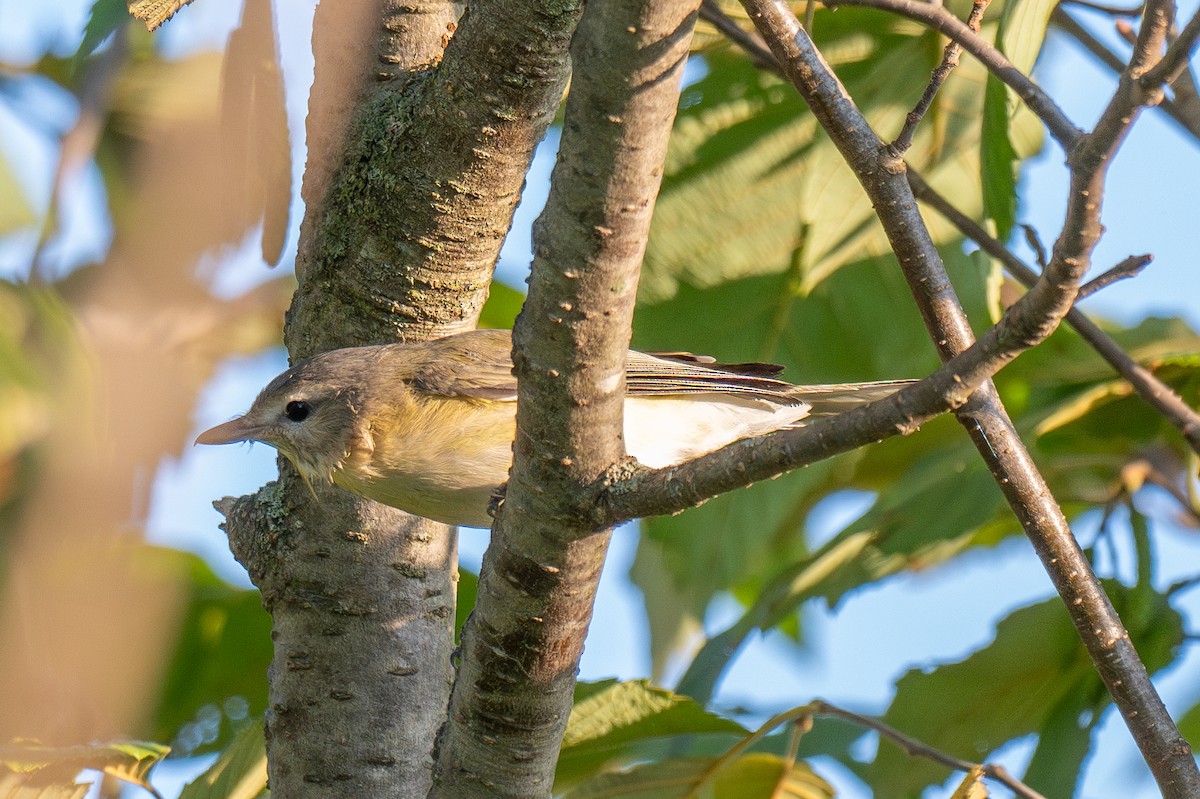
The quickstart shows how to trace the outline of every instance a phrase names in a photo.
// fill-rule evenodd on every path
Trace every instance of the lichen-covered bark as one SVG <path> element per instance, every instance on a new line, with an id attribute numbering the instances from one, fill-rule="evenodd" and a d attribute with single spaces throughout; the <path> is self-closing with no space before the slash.
<path id="1" fill-rule="evenodd" d="M 308 119 L 309 156 L 303 190 L 306 206 L 296 271 L 299 283 L 284 333 L 293 361 L 327 349 L 385 340 L 440 335 L 474 325 L 532 155 L 560 103 L 570 67 L 566 49 L 581 12 L 578 1 L 552 4 L 480 2 L 461 20 L 459 3 L 326 0 L 318 7 L 314 31 L 316 72 Z M 291 799 L 340 796 L 362 799 L 424 796 L 431 782 L 432 743 L 445 715 L 452 671 L 453 595 L 457 572 L 453 531 L 334 489 L 319 489 L 316 501 L 283 462 L 280 481 L 250 497 L 223 502 L 231 548 L 249 570 L 273 616 L 275 648 L 267 723 L 271 793 Z"/>
<path id="2" fill-rule="evenodd" d="M 298 267 L 300 283 L 289 317 L 286 341 L 295 358 L 354 342 L 429 337 L 472 327 L 484 300 L 501 243 L 508 230 L 532 156 L 556 112 L 569 75 L 567 48 L 582 9 L 581 0 L 556 3 L 509 3 L 492 1 L 471 6 L 436 68 L 413 71 L 377 87 L 362 106 L 318 226 L 312 230 L 313 246 Z"/>
<path id="3" fill-rule="evenodd" d="M 477 605 L 463 635 L 463 654 L 446 728 L 439 744 L 433 797 L 550 797 L 555 763 L 571 706 L 576 672 L 610 533 L 580 502 L 585 487 L 626 455 L 621 435 L 625 360 L 638 275 L 698 3 L 693 0 L 618 0 L 589 7 L 571 49 L 575 70 L 550 197 L 535 230 L 535 256 L 529 294 L 516 328 L 514 360 L 520 388 L 514 465 L 506 497 L 482 568 Z"/>
<path id="4" fill-rule="evenodd" d="M 454 611 L 455 540 L 442 525 L 410 517 L 332 488 L 322 490 L 317 504 L 299 480 L 289 479 L 266 486 L 256 496 L 224 504 L 232 550 L 263 594 L 264 607 L 272 614 L 275 654 L 270 673 L 270 702 L 267 718 L 270 781 L 276 796 L 414 797 L 423 795 L 429 783 L 429 741 L 444 712 L 449 675 L 447 648 Z"/>

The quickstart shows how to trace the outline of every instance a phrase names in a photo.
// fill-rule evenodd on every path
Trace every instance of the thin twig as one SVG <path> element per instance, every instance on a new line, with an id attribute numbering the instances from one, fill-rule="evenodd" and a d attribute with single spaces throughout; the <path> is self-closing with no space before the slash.
<path id="1" fill-rule="evenodd" d="M 757 67 L 766 69 L 782 77 L 782 70 L 774 55 L 757 34 L 746 31 L 725 13 L 715 0 L 702 0 L 699 11 L 700 18 L 708 22 L 751 57 Z"/>
<path id="2" fill-rule="evenodd" d="M 1048 258 L 1046 250 L 1036 230 L 1031 225 L 1022 225 L 1025 241 L 1034 253 L 1035 259 L 1040 269 L 1043 271 L 1047 268 Z"/>
<path id="3" fill-rule="evenodd" d="M 1131 358 L 1121 346 L 1076 307 L 1067 314 L 1066 320 L 1115 370 L 1130 383 L 1139 396 L 1158 411 L 1177 429 L 1195 452 L 1200 455 L 1200 415 L 1194 410 L 1171 388 L 1160 380 L 1148 369 Z M 1013 254 L 1005 245 L 964 214 L 933 188 L 915 171 L 911 169 L 907 172 L 909 183 L 920 200 L 938 211 L 966 236 L 999 261 L 1014 278 L 1027 287 L 1033 286 L 1037 279 L 1037 273 Z"/>
<path id="4" fill-rule="evenodd" d="M 936 94 L 951 72 L 958 65 L 963 46 L 952 39 L 944 48 L 942 60 L 934 70 L 922 96 L 912 111 L 907 114 L 904 126 L 898 136 L 888 147 L 893 156 L 901 157 L 912 145 L 916 130 L 925 114 L 931 106 Z M 981 20 L 990 0 L 973 0 L 973 5 L 967 21 L 968 28 L 976 33 L 980 31 Z"/>
<path id="5" fill-rule="evenodd" d="M 1024 783 L 1011 776 L 1002 765 L 986 763 L 977 763 L 955 757 L 902 732 L 880 720 L 838 707 L 821 700 L 816 700 L 809 704 L 812 715 L 836 717 L 875 731 L 890 740 L 911 757 L 923 757 L 951 769 L 969 772 L 977 767 L 987 776 L 1003 784 L 1019 796 L 1029 799 L 1046 799 L 1043 795 Z"/>
<path id="6" fill-rule="evenodd" d="M 1153 90 L 1162 85 L 1171 83 L 1187 67 L 1190 56 L 1200 37 L 1200 9 L 1198 9 L 1168 47 L 1159 61 L 1141 75 L 1139 82 L 1144 89 Z M 1169 23 L 1174 21 L 1170 18 Z"/>
<path id="7" fill-rule="evenodd" d="M 1153 261 L 1153 255 L 1143 254 L 1128 257 L 1080 287 L 1076 299 L 1076 303 L 1080 302 L 1095 293 L 1117 282 L 1137 276 Z"/>
<path id="8" fill-rule="evenodd" d="M 683 799 L 693 799 L 723 769 L 738 758 L 744 751 L 783 724 L 794 723 L 798 731 L 805 732 L 812 727 L 812 717 L 829 717 L 838 718 L 876 732 L 894 743 L 911 757 L 922 757 L 952 770 L 968 772 L 978 769 L 986 776 L 1004 785 L 1024 799 L 1046 799 L 1043 795 L 1010 775 L 1004 767 L 997 764 L 977 763 L 953 756 L 902 732 L 878 719 L 856 713 L 818 699 L 807 704 L 776 714 L 713 761 L 689 788 Z M 793 743 L 799 738 L 793 736 Z"/>

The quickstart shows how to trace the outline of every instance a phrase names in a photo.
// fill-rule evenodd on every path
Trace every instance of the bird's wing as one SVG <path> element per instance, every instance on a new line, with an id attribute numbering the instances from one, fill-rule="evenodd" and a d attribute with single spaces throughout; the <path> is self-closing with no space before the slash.
<path id="1" fill-rule="evenodd" d="M 439 339 L 428 343 L 423 350 L 427 357 L 410 379 L 411 386 L 419 390 L 431 394 L 497 401 L 516 401 L 517 385 L 511 358 L 511 333 L 505 330 L 478 330 Z"/>
<path id="2" fill-rule="evenodd" d="M 720 364 L 705 356 L 696 356 L 689 353 L 664 353 L 648 354 L 631 351 L 627 361 L 627 390 L 630 395 L 668 395 L 714 393 L 763 400 L 777 404 L 791 406 L 806 404 L 810 406 L 809 416 L 833 415 L 885 397 L 916 381 L 910 380 L 893 380 L 857 383 L 816 385 L 796 385 L 774 378 L 784 367 L 765 363 Z"/>
<path id="3" fill-rule="evenodd" d="M 892 393 L 912 381 L 886 381 L 856 384 L 799 386 L 773 378 L 783 367 L 764 363 L 720 364 L 707 357 L 683 353 L 649 354 L 629 350 L 626 362 L 626 391 L 631 396 L 662 396 L 696 394 L 723 394 L 761 400 L 784 406 L 813 405 L 813 415 L 837 413 Z M 518 391 L 511 358 L 511 332 L 503 330 L 478 330 L 428 342 L 422 349 L 424 359 L 408 380 L 415 389 L 431 394 L 497 401 L 515 401 Z"/>
<path id="4" fill-rule="evenodd" d="M 795 385 L 772 378 L 783 368 L 772 364 L 751 363 L 730 365 L 718 364 L 703 356 L 696 356 L 689 353 L 666 353 L 652 354 L 630 351 L 626 364 L 626 377 L 627 391 L 630 395 L 672 395 L 706 393 L 720 393 L 765 400 L 784 405 L 800 405 L 804 399 L 795 395 Z"/>

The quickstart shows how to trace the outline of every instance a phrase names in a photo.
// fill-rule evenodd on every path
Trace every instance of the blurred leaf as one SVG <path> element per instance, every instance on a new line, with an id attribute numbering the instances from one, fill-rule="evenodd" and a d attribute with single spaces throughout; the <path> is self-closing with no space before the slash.
<path id="1" fill-rule="evenodd" d="M 122 26 L 132 21 L 125 0 L 95 0 L 91 8 L 89 18 L 85 26 L 82 41 L 75 55 L 76 65 L 89 55 L 115 31 Z"/>
<path id="2" fill-rule="evenodd" d="M 575 704 L 569 721 L 557 767 L 556 782 L 568 784 L 596 771 L 605 763 L 621 755 L 632 744 L 654 738 L 711 733 L 746 735 L 746 730 L 736 722 L 708 712 L 692 699 L 652 686 L 646 681 L 624 682 L 611 680 L 595 683 L 581 683 L 577 686 Z"/>
<path id="3" fill-rule="evenodd" d="M 85 799 L 93 786 L 89 784 L 62 784 L 42 785 L 26 776 L 12 774 L 0 775 L 0 799 Z"/>
<path id="4" fill-rule="evenodd" d="M 262 722 L 256 720 L 246 725 L 237 735 L 213 765 L 184 788 L 178 799 L 253 799 L 263 794 L 267 786 L 267 763 Z"/>
<path id="5" fill-rule="evenodd" d="M 170 19 L 182 8 L 192 2 L 192 0 L 132 0 L 129 4 L 129 13 L 146 23 L 147 30 L 153 31 Z"/>
<path id="6" fill-rule="evenodd" d="M 951 799 L 986 799 L 989 795 L 987 788 L 983 780 L 983 768 L 978 766 L 968 772 L 951 797 Z"/>
<path id="7" fill-rule="evenodd" d="M 245 0 L 240 24 L 230 36 L 221 70 L 221 131 L 225 180 L 239 189 L 230 192 L 225 212 L 230 215 L 232 228 L 248 228 L 262 220 L 261 252 L 264 262 L 272 266 L 279 262 L 286 240 L 291 200 L 291 150 L 285 104 L 283 80 L 275 36 L 275 28 L 270 0 Z"/>
<path id="8" fill-rule="evenodd" d="M 661 762 L 641 764 L 626 771 L 598 775 L 565 794 L 568 799 L 598 799 L 618 796 L 627 799 L 671 799 L 689 797 L 700 799 L 831 799 L 834 795 L 833 788 L 803 763 L 789 764 L 777 756 L 765 754 L 749 754 L 723 766 L 701 791 L 693 793 L 693 788 L 706 774 L 715 761 L 710 759 L 669 759 Z"/>
<path id="9" fill-rule="evenodd" d="M 494 281 L 490 284 L 488 297 L 483 307 L 478 324 L 479 328 L 506 329 L 511 329 L 523 304 L 525 296 L 523 292 L 498 281 Z"/>
<path id="10" fill-rule="evenodd" d="M 1197 703 L 1185 712 L 1178 720 L 1178 726 L 1181 733 L 1194 750 L 1200 750 L 1200 703 Z"/>
<path id="11" fill-rule="evenodd" d="M 90 769 L 100 771 L 119 780 L 139 786 L 158 796 L 148 781 L 149 770 L 170 752 L 170 748 L 159 744 L 136 741 L 120 741 L 111 743 L 81 746 L 49 747 L 32 744 L 18 744 L 0 747 L 0 766 L 19 774 L 36 775 L 35 779 L 59 783 L 62 788 L 74 790 L 74 778 L 81 770 Z"/>
<path id="12" fill-rule="evenodd" d="M 0 236 L 7 235 L 15 231 L 30 227 L 36 222 L 34 213 L 26 197 L 25 191 L 13 175 L 7 159 L 0 152 Z"/>
<path id="13" fill-rule="evenodd" d="M 1074 786 L 1092 722 L 1110 700 L 1060 600 L 1056 598 L 1017 610 L 998 623 L 994 641 L 960 662 L 907 673 L 897 684 L 896 697 L 883 719 L 889 724 L 942 751 L 975 762 L 984 762 L 993 750 L 1014 738 L 1033 733 L 1041 735 L 1030 779 L 1051 779 L 1057 787 Z M 1106 580 L 1105 587 L 1129 629 L 1134 644 L 1151 674 L 1166 665 L 1183 637 L 1182 620 L 1163 595 L 1134 591 Z M 870 778 L 877 797 L 907 797 L 946 777 L 945 768 L 926 761 L 912 759 L 891 745 L 882 744 Z M 1032 785 L 1053 795 L 1069 795 L 1038 784 Z"/>
<path id="14" fill-rule="evenodd" d="M 163 690 L 157 702 L 152 729 L 155 737 L 169 741 L 205 707 L 220 722 L 220 708 L 233 698 L 239 710 L 238 715 L 260 715 L 266 707 L 266 671 L 272 657 L 270 618 L 262 608 L 259 591 L 235 588 L 217 577 L 202 559 L 189 553 L 148 547 L 147 557 L 161 561 L 164 568 L 172 564 L 191 579 L 191 598 L 180 629 L 179 640 L 166 672 Z M 228 725 L 220 724 L 221 734 L 203 742 L 203 750 L 228 742 Z"/>

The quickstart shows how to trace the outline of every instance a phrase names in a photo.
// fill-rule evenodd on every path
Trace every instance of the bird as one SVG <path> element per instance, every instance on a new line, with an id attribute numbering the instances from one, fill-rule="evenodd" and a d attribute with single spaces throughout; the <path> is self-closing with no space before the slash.
<path id="1" fill-rule="evenodd" d="M 308 484 L 331 483 L 362 496 L 423 517 L 453 525 L 487 527 L 511 465 L 518 385 L 513 372 L 511 330 L 474 330 L 424 342 L 396 343 L 334 349 L 299 362 L 269 382 L 244 415 L 202 432 L 195 441 L 208 446 L 255 440 L 273 446 L 288 458 Z M 624 437 L 628 454 L 651 469 L 675 465 L 742 439 L 800 425 L 810 417 L 835 414 L 887 396 L 912 381 L 899 380 L 823 385 L 795 385 L 778 378 L 781 366 L 761 363 L 722 364 L 709 357 L 680 352 L 647 354 L 629 349 L 625 363 Z"/>

